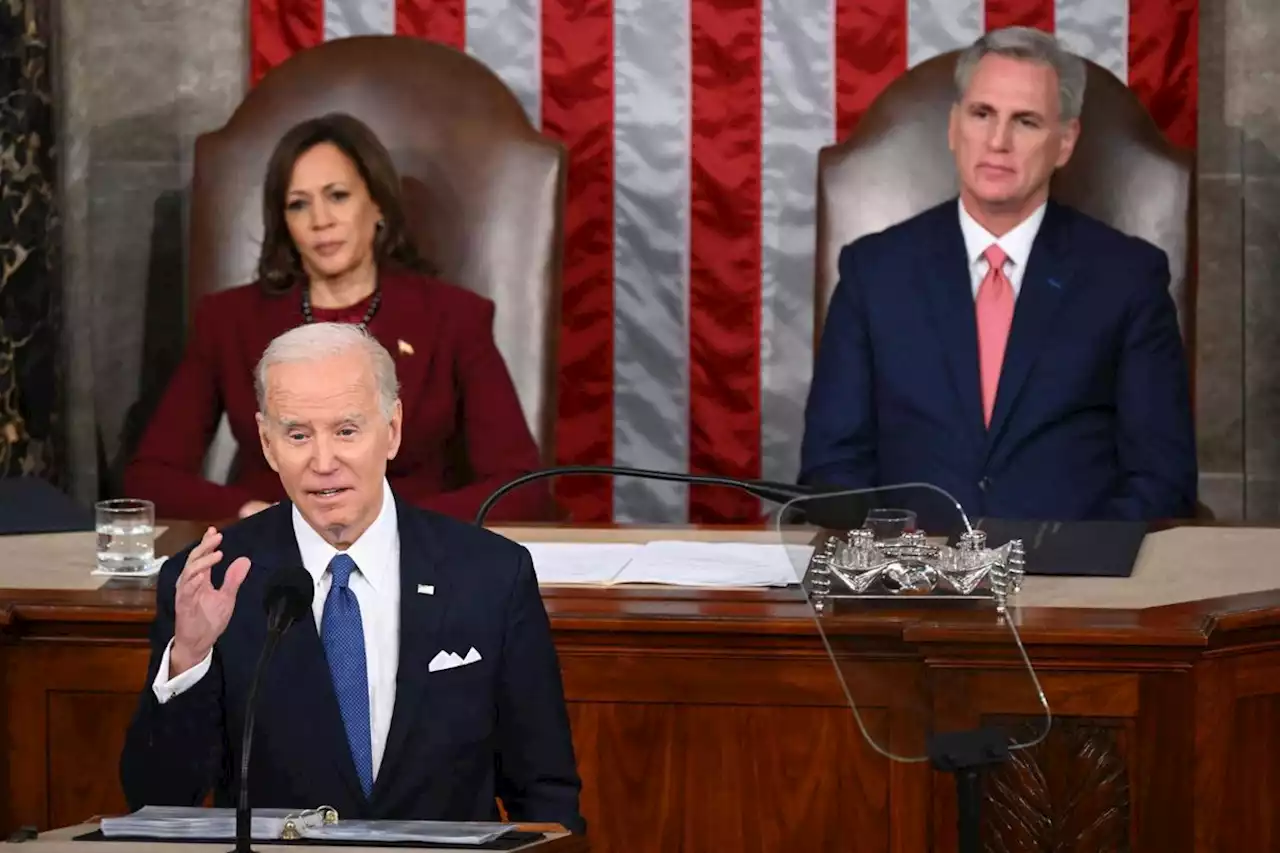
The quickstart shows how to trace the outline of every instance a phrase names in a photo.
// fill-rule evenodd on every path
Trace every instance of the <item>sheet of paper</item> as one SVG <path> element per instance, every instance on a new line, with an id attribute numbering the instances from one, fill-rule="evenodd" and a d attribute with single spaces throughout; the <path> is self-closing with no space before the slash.
<path id="1" fill-rule="evenodd" d="M 524 542 L 524 546 L 530 551 L 539 583 L 545 585 L 568 584 L 582 584 L 605 585 L 611 584 L 624 566 L 645 546 L 640 543 L 536 542 Z"/>
<path id="2" fill-rule="evenodd" d="M 613 583 L 648 583 L 698 587 L 760 587 L 785 586 L 798 583 L 802 571 L 812 553 L 812 547 L 787 545 L 775 543 L 707 542 L 663 540 L 648 542 L 622 569 Z"/>

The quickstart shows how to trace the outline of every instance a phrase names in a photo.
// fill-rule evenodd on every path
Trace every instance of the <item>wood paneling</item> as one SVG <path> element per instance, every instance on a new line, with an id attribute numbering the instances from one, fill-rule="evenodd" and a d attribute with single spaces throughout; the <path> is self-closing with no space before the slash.
<path id="1" fill-rule="evenodd" d="M 1053 851 L 1057 853 L 1128 853 L 1132 850 L 1130 770 L 1125 723 L 1067 718 L 1056 721 L 1046 738 L 1034 746 L 1014 751 L 1008 764 L 991 773 L 985 781 L 984 848 L 992 853 L 1019 851 Z M 1039 718 L 1016 723 L 1008 720 L 1001 721 L 1028 743 L 1042 730 Z"/>
<path id="2" fill-rule="evenodd" d="M 52 690 L 47 693 L 48 733 L 48 825 L 56 827 L 81 823 L 94 815 L 126 812 L 127 807 L 118 782 L 118 763 L 125 732 L 137 703 L 137 694 Z"/>
<path id="3" fill-rule="evenodd" d="M 793 590 L 720 591 L 623 588 L 543 591 L 557 641 L 584 788 L 582 803 L 595 853 L 698 853 L 729 850 L 757 853 L 949 853 L 956 848 L 954 780 L 921 762 L 892 762 L 883 753 L 923 757 L 927 732 L 992 723 L 1031 733 L 1041 720 L 1038 696 L 1008 631 L 987 613 L 857 610 L 823 617 L 840 664 L 833 664 L 805 601 Z M 1054 716 L 1048 737 L 987 777 L 986 849 L 993 851 L 1112 851 L 1123 853 L 1199 853 L 1280 849 L 1280 621 L 1280 592 L 1137 611 L 1042 609 L 1020 611 L 1017 624 Z M 116 770 L 124 729 L 145 676 L 152 591 L 123 588 L 94 592 L 0 591 L 1 832 L 26 823 L 46 828 L 121 808 Z M 848 706 L 846 689 L 857 700 L 870 745 Z"/>
<path id="4" fill-rule="evenodd" d="M 1233 747 L 1226 759 L 1228 781 L 1222 793 L 1225 819 L 1221 850 L 1280 851 L 1280 775 L 1280 695 L 1267 696 L 1252 695 L 1236 704 L 1232 719 Z M 1273 683 L 1273 691 L 1280 692 L 1280 684 Z"/>

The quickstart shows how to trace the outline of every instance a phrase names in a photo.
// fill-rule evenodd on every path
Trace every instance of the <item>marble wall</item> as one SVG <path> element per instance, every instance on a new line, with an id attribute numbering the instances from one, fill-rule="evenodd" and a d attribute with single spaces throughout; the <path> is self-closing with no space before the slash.
<path id="1" fill-rule="evenodd" d="M 246 2 L 237 0 L 61 0 L 58 57 L 63 115 L 67 301 L 72 367 L 72 463 L 79 495 L 91 495 L 109 478 L 147 408 L 133 403 L 153 383 L 143 366 L 165 371 L 181 339 L 186 195 L 194 135 L 223 123 L 245 92 Z M 1201 0 L 1198 254 L 1199 288 L 1195 366 L 1203 501 L 1224 518 L 1280 519 L 1280 186 L 1280 4 L 1273 0 Z"/>
<path id="2" fill-rule="evenodd" d="M 70 454 L 76 495 L 84 500 L 111 486 L 123 457 L 153 402 L 139 398 L 159 385 L 154 376 L 168 371 L 179 350 L 183 326 L 185 205 L 195 135 L 224 123 L 243 96 L 247 82 L 247 2 L 235 0 L 58 0 L 57 84 L 61 106 L 62 188 L 65 223 L 65 272 L 71 370 Z"/>
<path id="3" fill-rule="evenodd" d="M 58 196 L 56 180 L 56 143 L 49 49 L 53 28 L 47 6 L 39 0 L 10 0 L 0 3 L 0 155 L 0 477 L 39 476 L 63 486 L 66 476 L 64 429 L 65 362 L 61 355 L 63 336 L 59 271 Z"/>
<path id="4" fill-rule="evenodd" d="M 1201 0 L 1199 165 L 1199 290 L 1196 359 L 1198 432 L 1202 473 L 1202 500 L 1224 518 L 1280 519 L 1280 138 L 1280 5 L 1273 0 Z"/>

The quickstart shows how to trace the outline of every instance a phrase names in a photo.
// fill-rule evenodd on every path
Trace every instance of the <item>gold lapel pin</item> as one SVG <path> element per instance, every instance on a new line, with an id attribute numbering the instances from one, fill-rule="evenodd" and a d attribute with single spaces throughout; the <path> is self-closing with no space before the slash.
<path id="1" fill-rule="evenodd" d="M 410 344 L 402 339 L 397 340 L 399 354 L 410 356 L 414 354 L 414 349 Z"/>

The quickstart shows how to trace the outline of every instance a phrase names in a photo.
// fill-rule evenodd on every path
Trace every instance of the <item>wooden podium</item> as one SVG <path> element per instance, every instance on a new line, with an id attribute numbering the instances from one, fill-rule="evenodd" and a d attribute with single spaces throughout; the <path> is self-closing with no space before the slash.
<path id="1" fill-rule="evenodd" d="M 43 833 L 36 839 L 23 843 L 34 844 L 38 853 L 87 853 L 91 851 L 135 851 L 139 853 L 223 853 L 234 848 L 234 843 L 188 842 L 165 842 L 143 843 L 135 841 L 78 841 L 74 839 L 98 829 L 96 824 L 87 823 Z M 538 827 L 544 834 L 544 839 L 508 849 L 507 853 L 590 853 L 584 837 L 571 835 L 558 826 Z M 251 845 L 255 851 L 281 851 L 301 849 L 318 853 L 359 853 L 363 851 L 379 851 L 401 848 L 373 846 L 327 845 L 255 842 Z M 438 848 L 431 848 L 436 853 L 476 853 L 476 847 Z"/>
<path id="2" fill-rule="evenodd" d="M 909 853 L 955 850 L 954 780 L 921 764 L 892 764 L 863 741 L 807 604 L 797 589 L 719 591 L 647 587 L 549 588 L 543 589 L 560 657 L 580 772 L 587 839 L 596 853 L 707 853 L 711 851 Z M 1135 577 L 1120 580 L 1028 578 L 1016 619 L 1053 711 L 1054 726 L 1047 740 L 988 778 L 984 825 L 989 850 L 1173 853 L 1276 850 L 1280 832 L 1280 622 L 1280 531 L 1218 527 L 1173 529 L 1148 537 Z M 147 669 L 153 591 L 114 584 L 91 590 L 41 588 L 40 578 L 9 579 L 1 558 L 0 601 L 1 829 L 68 826 L 93 815 L 126 811 L 117 779 L 120 748 Z M 905 630 L 888 620 L 867 622 L 878 647 L 866 666 L 892 667 L 906 685 L 928 671 L 976 698 L 981 717 L 1038 720 L 1022 701 L 1025 675 L 1007 639 L 956 615 Z M 760 538 L 761 530 L 504 530 L 515 539 Z M 861 709 L 868 726 L 890 738 L 895 730 L 894 710 L 886 705 Z M 171 527 L 166 547 L 191 541 L 196 527 Z"/>

